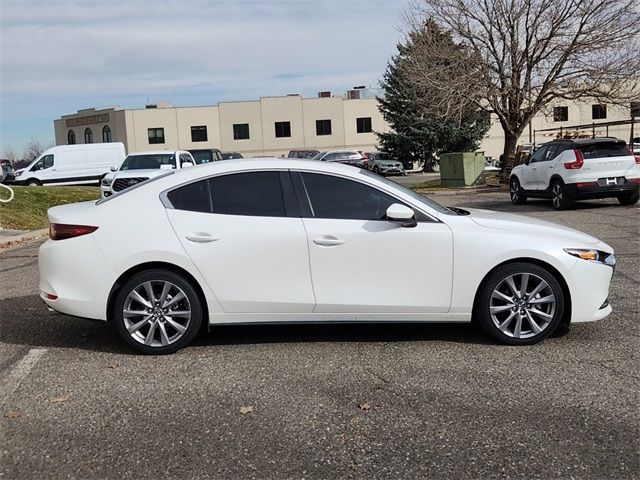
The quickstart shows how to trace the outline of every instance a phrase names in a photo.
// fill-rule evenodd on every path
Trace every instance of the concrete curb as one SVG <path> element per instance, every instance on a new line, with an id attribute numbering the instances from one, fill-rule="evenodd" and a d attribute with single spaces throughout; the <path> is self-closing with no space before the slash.
<path id="1" fill-rule="evenodd" d="M 41 229 L 28 232 L 17 235 L 5 237 L 0 238 L 0 249 L 8 248 L 8 247 L 31 240 L 39 239 L 44 237 L 48 237 L 49 232 L 48 228 L 46 229 Z"/>
<path id="2" fill-rule="evenodd" d="M 485 193 L 508 192 L 506 186 L 501 185 L 499 186 L 473 186 L 461 188 L 439 188 L 435 189 L 431 188 L 424 188 L 417 190 L 413 190 L 418 193 L 433 194 L 452 195 L 462 193 L 478 193 L 480 194 Z"/>

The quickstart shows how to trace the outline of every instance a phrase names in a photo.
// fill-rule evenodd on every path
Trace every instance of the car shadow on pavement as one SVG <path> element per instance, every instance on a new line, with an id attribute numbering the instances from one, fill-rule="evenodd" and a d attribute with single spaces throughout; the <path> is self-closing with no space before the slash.
<path id="1" fill-rule="evenodd" d="M 303 324 L 235 325 L 213 326 L 208 333 L 205 325 L 192 346 L 206 346 L 244 344 L 312 342 L 384 342 L 429 341 L 484 344 L 495 344 L 479 328 L 472 324 L 372 323 L 366 324 Z M 67 315 L 50 313 L 37 294 L 0 300 L 0 329 L 2 342 L 33 347 L 61 347 L 122 354 L 135 354 L 136 352 L 126 346 L 110 323 L 72 317 Z"/>

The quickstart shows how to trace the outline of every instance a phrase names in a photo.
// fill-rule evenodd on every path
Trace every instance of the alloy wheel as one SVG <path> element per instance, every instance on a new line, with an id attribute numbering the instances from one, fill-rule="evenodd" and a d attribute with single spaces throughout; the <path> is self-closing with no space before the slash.
<path id="1" fill-rule="evenodd" d="M 525 339 L 533 337 L 539 334 L 547 328 L 553 319 L 556 309 L 556 298 L 550 285 L 543 278 L 531 273 L 516 273 L 509 276 L 500 281 L 492 293 L 489 308 L 492 321 L 501 332 L 510 337 L 518 339 Z"/>
<path id="2" fill-rule="evenodd" d="M 518 202 L 519 198 L 519 186 L 517 182 L 516 181 L 512 181 L 510 186 L 510 190 L 511 198 L 514 203 Z"/>
<path id="3" fill-rule="evenodd" d="M 188 299 L 183 290 L 171 282 L 163 280 L 149 280 L 135 287 L 124 300 L 123 313 L 124 325 L 132 338 L 139 343 L 152 347 L 164 347 L 172 344 L 179 340 L 186 332 L 191 321 L 191 306 Z"/>
<path id="4" fill-rule="evenodd" d="M 552 201 L 555 208 L 559 208 L 562 205 L 563 201 L 563 196 L 564 196 L 561 185 L 557 183 L 553 185 L 552 192 Z"/>

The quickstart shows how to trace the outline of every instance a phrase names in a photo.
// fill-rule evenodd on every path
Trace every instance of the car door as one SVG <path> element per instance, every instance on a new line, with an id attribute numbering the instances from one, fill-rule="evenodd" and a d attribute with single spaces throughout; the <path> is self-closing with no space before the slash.
<path id="1" fill-rule="evenodd" d="M 210 286 L 226 313 L 311 313 L 315 304 L 309 269 L 309 257 L 306 234 L 292 188 L 289 172 L 262 171 L 226 174 L 199 181 L 176 189 L 166 194 L 165 202 L 169 219 L 183 247 Z"/>
<path id="2" fill-rule="evenodd" d="M 526 190 L 538 190 L 538 173 L 539 163 L 545 156 L 549 146 L 544 145 L 535 151 L 527 164 L 522 165 L 522 178 L 520 179 L 522 188 Z"/>
<path id="3" fill-rule="evenodd" d="M 298 198 L 303 199 L 302 212 L 310 256 L 311 273 L 316 300 L 315 313 L 409 313 L 448 312 L 450 307 L 453 258 L 453 244 L 452 233 L 448 226 L 417 211 L 418 225 L 414 228 L 406 228 L 385 219 L 386 208 L 394 203 L 405 203 L 384 192 L 367 184 L 348 178 L 323 173 L 293 172 L 293 178 Z"/>
<path id="4" fill-rule="evenodd" d="M 537 177 L 536 188 L 538 190 L 545 190 L 548 188 L 550 179 L 556 163 L 555 160 L 562 151 L 562 146 L 558 144 L 553 145 L 549 145 L 545 152 L 544 157 L 539 160 L 536 173 Z"/>

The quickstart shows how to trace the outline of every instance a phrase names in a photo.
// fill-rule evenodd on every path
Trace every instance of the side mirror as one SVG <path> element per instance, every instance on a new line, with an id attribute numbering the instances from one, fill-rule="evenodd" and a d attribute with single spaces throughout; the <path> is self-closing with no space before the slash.
<path id="1" fill-rule="evenodd" d="M 181 167 L 184 168 L 188 167 L 192 167 L 195 165 L 191 162 L 184 161 L 186 162 L 182 162 Z"/>
<path id="2" fill-rule="evenodd" d="M 411 228 L 418 226 L 414 216 L 414 211 L 410 208 L 404 205 L 398 203 L 394 203 L 388 207 L 386 212 L 386 216 L 389 221 L 394 222 L 400 223 L 402 227 Z"/>
<path id="3" fill-rule="evenodd" d="M 116 172 L 118 169 L 118 167 L 116 166 L 111 166 L 110 169 L 111 172 Z"/>

